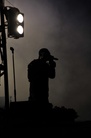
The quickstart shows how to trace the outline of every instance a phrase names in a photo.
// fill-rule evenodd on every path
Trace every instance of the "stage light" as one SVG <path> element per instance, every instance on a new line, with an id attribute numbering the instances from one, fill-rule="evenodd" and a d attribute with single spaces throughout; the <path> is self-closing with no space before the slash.
<path id="1" fill-rule="evenodd" d="M 14 7 L 7 7 L 5 11 L 6 18 L 8 23 L 8 37 L 12 38 L 12 37 L 16 39 L 21 38 L 19 37 L 24 37 L 24 14 L 19 11 L 20 10 Z"/>
<path id="2" fill-rule="evenodd" d="M 17 28 L 17 31 L 20 35 L 23 34 L 23 28 L 20 24 Z"/>

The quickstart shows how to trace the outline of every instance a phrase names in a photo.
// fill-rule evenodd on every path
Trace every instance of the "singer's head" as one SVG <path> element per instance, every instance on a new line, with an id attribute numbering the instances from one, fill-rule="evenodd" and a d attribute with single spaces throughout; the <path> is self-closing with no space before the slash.
<path id="1" fill-rule="evenodd" d="M 39 51 L 39 59 L 44 59 L 42 60 L 49 61 L 51 57 L 52 60 L 58 60 L 58 59 L 51 55 L 48 49 L 46 48 L 41 48 Z"/>
<path id="2" fill-rule="evenodd" d="M 39 59 L 42 59 L 46 61 L 49 59 L 50 55 L 50 53 L 48 49 L 46 48 L 41 48 L 39 51 Z"/>

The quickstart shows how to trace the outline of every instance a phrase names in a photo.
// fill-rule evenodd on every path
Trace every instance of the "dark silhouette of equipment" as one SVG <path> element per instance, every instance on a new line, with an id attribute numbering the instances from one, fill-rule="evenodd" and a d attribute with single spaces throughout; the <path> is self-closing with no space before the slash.
<path id="1" fill-rule="evenodd" d="M 2 68 L 3 66 L 1 76 L 4 75 L 4 79 L 5 93 L 5 108 L 8 112 L 9 106 L 9 97 L 8 82 L 8 77 L 7 62 L 7 53 L 6 42 L 6 38 L 5 25 L 4 10 L 4 0 L 0 0 L 0 20 L 1 18 L 0 22 L 1 20 L 0 29 L 0 38 L 1 36 L 0 48 L 2 52 L 1 61 L 4 63 L 2 64 L 1 65 Z"/>
<path id="2" fill-rule="evenodd" d="M 0 67 L 0 78 L 3 74 L 4 75 L 4 79 L 5 91 L 5 108 L 8 112 L 9 106 L 9 95 L 8 80 L 8 75 L 7 54 L 6 39 L 6 28 L 7 30 L 7 34 L 9 38 L 12 38 L 17 39 L 21 37 L 24 37 L 24 14 L 20 12 L 20 10 L 18 8 L 9 6 L 5 6 L 4 1 L 5 0 L 0 0 L 0 53 L 1 57 L 0 62 L 1 60 Z M 11 50 L 14 55 L 13 51 L 14 52 L 12 48 L 9 50 Z M 14 88 L 15 86 L 15 81 L 14 83 Z M 16 88 L 15 91 L 14 93 L 16 93 Z M 16 102 L 16 97 L 15 100 Z"/>
<path id="3" fill-rule="evenodd" d="M 21 38 L 19 37 L 24 37 L 24 14 L 20 12 L 18 8 L 9 6 L 6 6 L 4 9 L 5 14 L 7 22 L 8 22 L 8 37 L 12 38 L 12 37 L 16 39 Z"/>
<path id="4" fill-rule="evenodd" d="M 12 47 L 10 47 L 11 52 L 12 50 L 12 55 L 13 67 L 13 71 L 14 83 L 14 97 L 16 103 L 16 87 L 15 74 L 15 69 L 14 56 L 14 48 Z"/>
<path id="5" fill-rule="evenodd" d="M 59 59 L 53 56 L 51 54 L 50 57 L 52 60 L 57 60 Z"/>

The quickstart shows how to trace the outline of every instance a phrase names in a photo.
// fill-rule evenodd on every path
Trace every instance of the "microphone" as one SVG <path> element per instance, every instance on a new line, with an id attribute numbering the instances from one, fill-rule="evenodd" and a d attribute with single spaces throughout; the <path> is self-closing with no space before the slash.
<path id="1" fill-rule="evenodd" d="M 12 52 L 13 54 L 14 52 L 14 48 L 12 47 L 10 47 L 10 49 Z"/>
<path id="2" fill-rule="evenodd" d="M 57 60 L 59 59 L 51 55 L 50 58 L 53 60 Z"/>

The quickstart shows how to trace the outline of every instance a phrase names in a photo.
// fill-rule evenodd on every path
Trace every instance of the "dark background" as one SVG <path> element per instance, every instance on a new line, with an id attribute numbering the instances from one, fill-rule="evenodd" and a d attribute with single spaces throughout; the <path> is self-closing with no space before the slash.
<path id="1" fill-rule="evenodd" d="M 17 101 L 27 101 L 29 94 L 29 85 L 27 77 L 27 66 L 29 62 L 38 57 L 38 52 L 40 48 L 45 47 L 49 49 L 52 55 L 53 55 L 59 59 L 56 63 L 56 79 L 50 80 L 49 84 L 49 101 L 55 106 L 60 106 L 58 107 L 64 106 L 67 108 L 73 108 L 78 112 L 79 116 L 78 120 L 91 120 L 91 0 L 25 0 L 11 0 L 9 1 L 5 1 L 5 6 L 13 6 L 18 7 L 20 11 L 24 13 L 24 37 L 17 40 L 15 40 L 12 38 L 7 38 L 7 43 L 8 63 L 9 91 L 9 95 L 14 102 L 13 85 L 13 78 L 12 59 L 12 55 L 10 49 L 11 45 L 15 50 L 15 61 L 16 81 L 17 97 Z M 4 89 L 3 78 L 1 78 L 0 96 L 4 98 Z"/>

